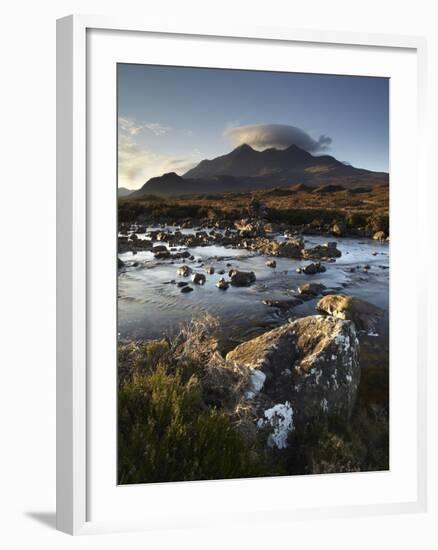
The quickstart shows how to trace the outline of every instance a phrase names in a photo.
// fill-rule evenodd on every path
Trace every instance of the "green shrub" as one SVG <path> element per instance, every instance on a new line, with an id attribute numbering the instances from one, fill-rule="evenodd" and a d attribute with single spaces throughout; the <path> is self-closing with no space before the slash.
<path id="1" fill-rule="evenodd" d="M 303 474 L 336 473 L 362 471 L 372 471 L 387 470 L 389 466 L 389 423 L 387 413 L 382 409 L 374 410 L 359 406 L 350 421 L 336 416 L 317 419 L 313 422 L 308 424 L 305 429 L 291 433 L 289 440 L 289 450 L 286 459 L 286 469 L 289 473 Z"/>
<path id="2" fill-rule="evenodd" d="M 153 374 L 137 375 L 120 387 L 118 405 L 118 478 L 120 484 L 173 481 L 248 477 L 260 474 L 259 460 L 254 450 L 248 447 L 225 412 L 212 408 L 207 408 L 202 401 L 201 388 L 196 378 L 192 376 L 187 383 L 183 381 L 180 372 L 170 374 L 160 367 Z"/>

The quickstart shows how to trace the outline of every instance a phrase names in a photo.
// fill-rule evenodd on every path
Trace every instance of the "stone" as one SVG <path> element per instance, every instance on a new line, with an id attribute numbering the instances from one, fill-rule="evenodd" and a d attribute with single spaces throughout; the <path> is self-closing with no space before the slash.
<path id="1" fill-rule="evenodd" d="M 288 403 L 293 415 L 293 428 L 305 426 L 308 422 L 325 414 L 340 415 L 347 418 L 352 414 L 360 378 L 360 368 L 358 359 L 359 345 L 353 321 L 318 315 L 297 319 L 240 345 L 226 355 L 226 362 L 236 368 L 247 368 L 250 373 L 261 372 L 264 376 L 264 382 L 259 394 L 253 397 L 259 420 L 257 424 L 260 429 L 268 428 L 268 446 L 272 427 L 266 423 L 266 412 L 277 405 Z"/>
<path id="2" fill-rule="evenodd" d="M 336 242 L 328 242 L 321 245 L 316 245 L 315 247 L 303 250 L 303 259 L 322 259 L 337 258 L 342 256 L 341 250 L 338 250 Z"/>
<path id="3" fill-rule="evenodd" d="M 319 262 L 315 262 L 317 263 L 313 263 L 309 264 L 303 268 L 302 267 L 302 271 L 303 273 L 311 275 L 324 272 L 326 271 L 326 268 Z"/>
<path id="4" fill-rule="evenodd" d="M 331 228 L 331 234 L 337 237 L 341 237 L 344 236 L 345 232 L 346 229 L 344 224 L 340 222 L 335 222 Z"/>
<path id="5" fill-rule="evenodd" d="M 387 236 L 385 232 L 383 231 L 378 231 L 373 234 L 373 240 L 377 240 L 381 242 L 384 242 Z"/>
<path id="6" fill-rule="evenodd" d="M 158 259 L 167 259 L 171 257 L 171 253 L 166 249 L 166 251 L 161 251 L 154 253 L 155 258 Z"/>
<path id="7" fill-rule="evenodd" d="M 313 296 L 317 296 L 322 293 L 325 289 L 326 288 L 323 284 L 317 283 L 306 283 L 299 286 L 298 290 L 300 294 L 305 294 Z"/>
<path id="8" fill-rule="evenodd" d="M 276 268 L 277 265 L 275 260 L 271 260 L 267 261 L 265 265 L 268 267 L 272 268 Z"/>
<path id="9" fill-rule="evenodd" d="M 350 320 L 354 323 L 358 331 L 362 331 L 375 334 L 379 320 L 382 318 L 384 313 L 382 309 L 366 301 L 356 297 L 332 294 L 324 297 L 319 301 L 316 307 L 318 311 L 326 313 L 336 318 Z"/>
<path id="10" fill-rule="evenodd" d="M 303 301 L 297 298 L 290 298 L 292 299 L 276 300 L 263 300 L 263 304 L 268 305 L 266 306 L 277 308 L 281 310 L 288 310 L 303 303 Z"/>
<path id="11" fill-rule="evenodd" d="M 181 288 L 181 293 L 188 293 L 194 290 L 192 287 L 188 286 L 185 286 Z"/>
<path id="12" fill-rule="evenodd" d="M 184 265 L 177 268 L 177 274 L 184 277 L 188 277 L 191 274 L 192 270 L 189 266 L 185 265 Z"/>
<path id="13" fill-rule="evenodd" d="M 168 252 L 168 250 L 167 246 L 163 245 L 154 245 L 152 251 L 154 254 L 160 252 Z"/>
<path id="14" fill-rule="evenodd" d="M 254 272 L 246 272 L 235 270 L 230 270 L 229 274 L 232 286 L 248 286 L 252 284 L 252 283 L 256 281 L 256 277 Z"/>
<path id="15" fill-rule="evenodd" d="M 206 281 L 206 278 L 204 274 L 200 273 L 193 273 L 191 278 L 193 283 L 200 285 L 204 285 Z"/>
<path id="16" fill-rule="evenodd" d="M 224 278 L 221 278 L 217 281 L 216 285 L 219 289 L 224 290 L 228 289 L 229 285 L 229 281 L 228 283 Z"/>

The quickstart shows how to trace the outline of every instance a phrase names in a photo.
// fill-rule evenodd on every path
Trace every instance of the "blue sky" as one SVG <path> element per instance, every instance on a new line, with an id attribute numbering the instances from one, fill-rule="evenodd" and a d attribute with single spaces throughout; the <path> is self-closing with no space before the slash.
<path id="1" fill-rule="evenodd" d="M 150 178 L 171 171 L 182 174 L 204 158 L 212 158 L 228 152 L 244 141 L 259 150 L 269 146 L 286 147 L 291 141 L 315 154 L 330 154 L 343 161 L 358 167 L 388 172 L 389 158 L 389 80 L 380 78 L 192 68 L 118 64 L 119 166 L 119 186 L 138 188 Z"/>

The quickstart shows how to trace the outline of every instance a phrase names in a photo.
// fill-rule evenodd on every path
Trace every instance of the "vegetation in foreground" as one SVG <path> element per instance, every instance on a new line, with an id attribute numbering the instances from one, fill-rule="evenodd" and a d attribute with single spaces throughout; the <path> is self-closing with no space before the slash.
<path id="1" fill-rule="evenodd" d="M 294 431 L 290 434 L 287 449 L 266 451 L 259 439 L 247 436 L 251 421 L 238 398 L 238 392 L 231 373 L 226 380 L 217 377 L 210 357 L 219 352 L 213 333 L 219 330 L 217 322 L 211 319 L 192 322 L 174 338 L 157 341 L 124 343 L 119 345 L 118 456 L 118 476 L 120 484 L 171 481 L 235 478 L 261 476 L 385 470 L 389 467 L 389 428 L 387 402 L 382 397 L 382 387 L 387 387 L 388 372 L 385 365 L 363 364 L 361 385 L 354 413 L 350 421 L 337 417 L 316 418 L 301 431 Z M 368 360 L 379 363 L 379 356 L 370 354 Z M 368 372 L 373 377 L 371 386 L 368 380 Z"/>

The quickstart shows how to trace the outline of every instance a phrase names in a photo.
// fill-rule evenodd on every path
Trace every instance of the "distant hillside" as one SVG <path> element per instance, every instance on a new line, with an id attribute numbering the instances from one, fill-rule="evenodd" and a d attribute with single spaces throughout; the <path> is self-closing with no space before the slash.
<path id="1" fill-rule="evenodd" d="M 182 176 L 172 173 L 150 179 L 142 188 L 131 194 L 131 198 L 154 194 L 159 195 L 174 195 L 207 194 L 248 191 L 266 188 L 288 186 L 298 184 L 314 187 L 327 186 L 342 186 L 348 188 L 367 187 L 388 183 L 388 173 L 374 172 L 347 165 L 328 155 L 314 156 L 294 144 L 284 150 L 271 148 L 263 151 L 257 151 L 245 143 L 227 154 L 211 160 L 204 160 Z"/>
<path id="2" fill-rule="evenodd" d="M 122 187 L 118 187 L 118 197 L 126 197 L 130 195 L 133 191 L 130 189 L 129 189 Z"/>

